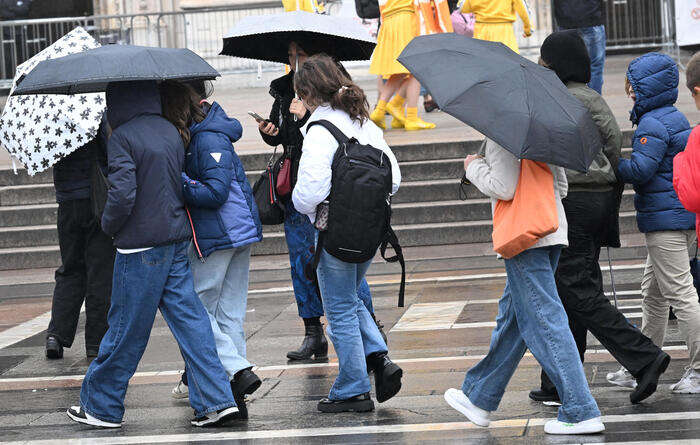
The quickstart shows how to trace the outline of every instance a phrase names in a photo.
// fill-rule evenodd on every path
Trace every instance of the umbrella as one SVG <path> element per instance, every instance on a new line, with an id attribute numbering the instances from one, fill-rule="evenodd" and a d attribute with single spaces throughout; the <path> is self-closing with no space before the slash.
<path id="1" fill-rule="evenodd" d="M 37 95 L 33 96 L 12 96 L 8 98 L 0 120 L 0 144 L 25 165 L 30 176 L 45 170 L 92 139 L 96 135 L 105 106 L 105 94 L 100 93 L 72 96 Z M 14 90 L 18 78 L 32 71 L 40 62 L 88 50 L 100 46 L 83 28 L 78 27 L 18 67 L 12 89 Z"/>
<path id="2" fill-rule="evenodd" d="M 318 52 L 323 52 L 341 61 L 360 60 L 370 59 L 376 43 L 369 33 L 362 25 L 346 18 L 323 15 L 300 11 L 294 11 L 281 14 L 244 17 L 224 38 L 224 47 L 220 54 L 250 59 L 284 63 L 288 63 L 288 47 L 290 42 L 295 41 L 304 48 L 304 42 Z"/>
<path id="3" fill-rule="evenodd" d="M 146 47 L 127 45 L 109 45 L 64 57 L 42 62 L 21 80 L 13 94 L 17 95 L 28 94 L 70 94 L 100 92 L 106 91 L 107 84 L 113 82 L 149 80 L 211 80 L 221 75 L 203 59 L 188 49 L 178 49 Z"/>
<path id="4" fill-rule="evenodd" d="M 484 41 L 450 33 L 416 37 L 404 50 L 398 59 L 427 89 L 442 110 L 471 126 L 509 151 L 519 158 L 548 163 L 583 172 L 587 171 L 592 161 L 602 148 L 599 132 L 588 111 L 581 102 L 571 95 L 553 71 L 538 65 L 518 55 L 501 43 Z"/>

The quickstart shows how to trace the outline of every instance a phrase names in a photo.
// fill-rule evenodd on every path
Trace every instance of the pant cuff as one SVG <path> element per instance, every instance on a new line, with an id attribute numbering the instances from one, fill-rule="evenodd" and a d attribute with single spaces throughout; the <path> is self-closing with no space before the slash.
<path id="1" fill-rule="evenodd" d="M 594 402 L 586 405 L 573 406 L 569 405 L 563 405 L 559 410 L 557 418 L 559 421 L 569 423 L 576 423 L 602 416 L 596 403 Z"/>
<path id="2" fill-rule="evenodd" d="M 496 411 L 501 400 L 501 397 L 496 397 L 486 394 L 481 391 L 477 389 L 473 389 L 470 391 L 465 391 L 463 387 L 462 392 L 468 397 L 472 404 L 480 408 L 490 412 Z"/>
<path id="3" fill-rule="evenodd" d="M 120 416 L 120 418 L 112 417 L 108 415 L 97 414 L 95 411 L 88 407 L 86 403 L 81 398 L 80 403 L 81 408 L 87 413 L 93 417 L 97 419 L 105 422 L 116 423 L 121 423 L 122 419 Z"/>

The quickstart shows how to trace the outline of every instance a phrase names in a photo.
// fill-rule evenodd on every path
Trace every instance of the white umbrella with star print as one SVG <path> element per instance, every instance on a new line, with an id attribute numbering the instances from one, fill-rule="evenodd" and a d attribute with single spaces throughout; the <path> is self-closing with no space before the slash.
<path id="1" fill-rule="evenodd" d="M 69 95 L 44 95 L 10 96 L 0 117 L 0 144 L 25 166 L 30 176 L 45 170 L 61 159 L 87 143 L 97 135 L 101 119 L 106 106 L 104 93 Z M 78 27 L 18 67 L 15 76 L 11 92 L 15 89 L 17 80 L 28 73 L 42 61 L 61 57 L 99 47 L 99 43 L 82 28 Z"/>

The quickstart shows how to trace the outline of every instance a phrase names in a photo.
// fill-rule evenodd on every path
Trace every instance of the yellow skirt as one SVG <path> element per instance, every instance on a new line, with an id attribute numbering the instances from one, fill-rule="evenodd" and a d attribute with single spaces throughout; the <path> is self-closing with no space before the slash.
<path id="1" fill-rule="evenodd" d="M 377 39 L 377 44 L 371 59 L 370 73 L 386 77 L 396 74 L 404 74 L 409 72 L 404 66 L 397 61 L 399 55 L 412 39 L 418 35 L 416 16 L 414 12 L 408 11 L 392 14 L 382 22 Z"/>
<path id="2" fill-rule="evenodd" d="M 519 53 L 519 49 L 514 31 L 513 23 L 483 23 L 477 22 L 474 26 L 474 38 L 488 41 L 501 42 L 517 53 Z"/>

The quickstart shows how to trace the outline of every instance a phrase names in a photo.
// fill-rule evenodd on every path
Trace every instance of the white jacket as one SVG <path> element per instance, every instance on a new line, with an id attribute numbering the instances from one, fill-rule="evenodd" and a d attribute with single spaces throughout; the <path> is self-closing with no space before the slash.
<path id="1" fill-rule="evenodd" d="M 398 190 L 401 180 L 399 165 L 393 153 L 385 141 L 381 130 L 372 122 L 368 120 L 362 125 L 352 120 L 348 114 L 339 110 L 335 110 L 326 104 L 318 107 L 311 115 L 306 125 L 301 129 L 304 139 L 296 184 L 292 196 L 293 204 L 297 211 L 308 216 L 313 224 L 315 220 L 317 205 L 326 199 L 330 193 L 332 173 L 331 167 L 334 156 L 339 145 L 333 136 L 324 128 L 320 126 L 315 126 L 309 129 L 307 124 L 320 120 L 326 120 L 332 123 L 349 138 L 356 138 L 361 144 L 370 145 L 383 151 L 390 160 L 392 168 L 392 195 Z"/>
<path id="2" fill-rule="evenodd" d="M 520 161 L 512 154 L 493 141 L 487 140 L 484 158 L 476 159 L 470 163 L 466 171 L 466 177 L 483 193 L 491 198 L 492 213 L 497 200 L 511 201 L 514 197 L 520 174 Z M 532 248 L 537 248 L 556 245 L 568 246 L 568 239 L 567 235 L 568 227 L 565 212 L 561 200 L 567 196 L 568 186 L 565 170 L 561 167 L 548 165 L 554 176 L 554 189 L 559 223 L 559 227 L 557 231 L 539 240 Z"/>

